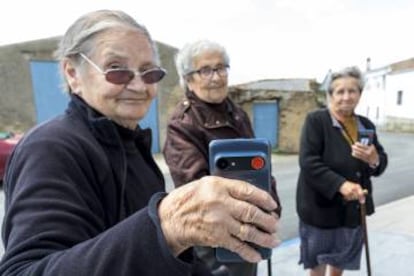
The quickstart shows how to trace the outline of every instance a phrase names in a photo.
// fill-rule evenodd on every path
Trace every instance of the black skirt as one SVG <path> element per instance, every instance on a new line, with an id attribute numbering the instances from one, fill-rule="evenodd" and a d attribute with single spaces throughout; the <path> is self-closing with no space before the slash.
<path id="1" fill-rule="evenodd" d="M 303 264 L 305 269 L 314 268 L 319 265 L 324 264 L 330 265 L 343 270 L 360 270 L 360 265 L 363 242 L 363 235 L 361 225 L 354 228 L 343 227 L 328 229 L 324 229 L 312 226 L 300 221 L 299 230 L 301 244 L 300 245 L 300 257 L 299 264 Z"/>

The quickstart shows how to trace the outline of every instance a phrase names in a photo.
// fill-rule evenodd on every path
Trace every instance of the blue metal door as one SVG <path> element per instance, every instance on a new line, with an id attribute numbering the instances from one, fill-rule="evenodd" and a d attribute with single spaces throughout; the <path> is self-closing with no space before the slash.
<path id="1" fill-rule="evenodd" d="M 59 114 L 63 113 L 67 106 L 69 98 L 65 92 L 60 87 L 60 78 L 59 74 L 58 63 L 53 61 L 31 61 L 30 66 L 32 78 L 32 84 L 35 102 L 36 118 L 37 123 L 40 123 L 54 117 Z"/>
<path id="2" fill-rule="evenodd" d="M 151 128 L 152 132 L 152 145 L 151 150 L 153 153 L 157 153 L 160 151 L 159 147 L 159 143 L 158 122 L 158 100 L 156 97 L 152 102 L 149 110 L 145 117 L 139 122 L 140 127 L 143 128 Z"/>
<path id="3" fill-rule="evenodd" d="M 269 140 L 273 148 L 277 148 L 278 136 L 279 115 L 278 106 L 278 101 L 267 101 L 265 102 L 254 102 L 253 107 L 253 114 L 254 118 L 253 123 L 253 127 L 255 132 L 255 136 L 259 138 L 265 138 Z"/>

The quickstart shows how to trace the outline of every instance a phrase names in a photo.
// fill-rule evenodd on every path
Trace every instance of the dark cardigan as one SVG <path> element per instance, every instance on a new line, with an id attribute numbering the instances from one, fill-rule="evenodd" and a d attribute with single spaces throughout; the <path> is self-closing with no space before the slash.
<path id="1" fill-rule="evenodd" d="M 342 133 L 340 124 L 333 118 L 327 109 L 321 109 L 308 114 L 303 127 L 301 136 L 299 157 L 300 173 L 297 185 L 296 204 L 298 214 L 301 220 L 308 224 L 322 228 L 333 228 L 343 226 L 353 227 L 360 224 L 359 217 L 359 205 L 356 201 L 350 202 L 345 201 L 339 191 L 340 186 L 347 180 L 359 183 L 370 192 L 367 198 L 368 215 L 374 213 L 374 204 L 372 198 L 372 186 L 370 177 L 381 175 L 387 166 L 387 156 L 375 133 L 373 142 L 378 152 L 380 160 L 379 166 L 374 169 L 364 162 L 351 156 L 351 147 Z M 357 116 L 358 122 L 358 128 L 375 129 L 374 125 L 367 117 Z"/>

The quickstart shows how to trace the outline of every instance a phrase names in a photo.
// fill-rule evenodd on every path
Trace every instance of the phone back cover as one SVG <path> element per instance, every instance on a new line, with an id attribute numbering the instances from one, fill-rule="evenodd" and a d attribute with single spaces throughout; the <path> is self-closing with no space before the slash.
<path id="1" fill-rule="evenodd" d="M 209 160 L 210 174 L 223 177 L 242 180 L 250 183 L 266 191 L 270 192 L 271 184 L 271 161 L 270 144 L 267 139 L 257 138 L 246 139 L 244 138 L 240 138 L 236 139 L 220 139 L 211 141 L 209 147 Z M 221 158 L 236 157 L 248 157 L 250 156 L 260 156 L 265 160 L 265 164 L 263 168 L 259 170 L 221 170 L 217 168 L 216 161 Z M 216 259 L 222 262 L 242 262 L 244 261 L 239 255 L 224 248 L 216 248 Z M 268 259 L 271 255 L 271 249 L 267 248 L 263 248 L 253 244 L 250 244 L 259 251 L 263 259 Z"/>

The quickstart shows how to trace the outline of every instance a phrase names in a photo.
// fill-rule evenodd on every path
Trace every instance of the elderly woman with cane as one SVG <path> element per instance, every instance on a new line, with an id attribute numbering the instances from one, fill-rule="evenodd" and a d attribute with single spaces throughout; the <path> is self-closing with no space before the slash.
<path id="1" fill-rule="evenodd" d="M 383 173 L 387 165 L 387 156 L 378 139 L 374 124 L 367 118 L 355 113 L 355 109 L 360 99 L 364 83 L 362 74 L 357 67 L 349 67 L 332 74 L 328 90 L 328 108 L 314 111 L 308 114 L 302 129 L 299 158 L 300 172 L 297 187 L 297 210 L 300 220 L 299 232 L 301 241 L 300 260 L 305 269 L 310 269 L 310 276 L 323 276 L 328 270 L 328 275 L 333 276 L 342 275 L 343 270 L 359 270 L 364 234 L 361 225 L 361 213 L 365 216 L 365 212 L 360 212 L 361 205 L 369 216 L 374 210 L 371 176 L 378 176 Z"/>

